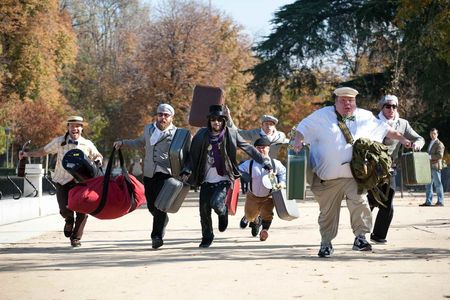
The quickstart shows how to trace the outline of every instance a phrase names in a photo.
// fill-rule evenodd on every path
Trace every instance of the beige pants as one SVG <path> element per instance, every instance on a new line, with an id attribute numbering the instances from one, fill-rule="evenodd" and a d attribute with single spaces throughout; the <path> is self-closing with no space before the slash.
<path id="1" fill-rule="evenodd" d="M 272 195 L 265 197 L 258 197 L 254 195 L 249 191 L 246 193 L 245 212 L 245 216 L 248 221 L 252 222 L 260 215 L 263 221 L 272 221 L 273 217 L 273 211 L 274 205 Z"/>
<path id="2" fill-rule="evenodd" d="M 370 209 L 366 198 L 361 195 L 357 193 L 357 182 L 352 178 L 342 178 L 324 181 L 321 182 L 320 178 L 314 175 L 313 182 L 311 189 L 320 208 L 320 212 L 318 220 L 321 236 L 321 242 L 326 243 L 330 242 L 336 237 L 338 230 L 341 205 L 342 200 L 346 197 L 346 201 L 350 214 L 352 230 L 355 236 L 362 234 L 369 233 L 372 226 L 372 218 Z"/>

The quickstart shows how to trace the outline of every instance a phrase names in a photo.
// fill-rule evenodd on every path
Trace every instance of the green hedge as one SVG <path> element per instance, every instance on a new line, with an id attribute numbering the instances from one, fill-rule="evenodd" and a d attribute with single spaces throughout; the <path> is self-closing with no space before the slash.
<path id="1" fill-rule="evenodd" d="M 10 168 L 0 167 L 0 176 L 7 176 L 7 175 L 11 176 L 16 175 L 16 169 L 14 168 Z"/>

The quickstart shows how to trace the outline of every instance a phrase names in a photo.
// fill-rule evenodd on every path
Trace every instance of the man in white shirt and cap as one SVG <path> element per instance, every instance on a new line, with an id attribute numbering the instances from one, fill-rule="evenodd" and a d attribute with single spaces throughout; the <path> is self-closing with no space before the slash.
<path id="1" fill-rule="evenodd" d="M 321 244 L 318 257 L 330 257 L 333 252 L 332 240 L 336 237 L 338 231 L 340 210 L 342 199 L 346 198 L 347 206 L 350 212 L 351 226 L 355 237 L 352 249 L 359 251 L 371 251 L 371 246 L 364 236 L 371 231 L 372 223 L 371 212 L 366 197 L 358 193 L 358 186 L 352 174 L 350 167 L 353 145 L 347 141 L 349 135 L 355 140 L 359 138 L 368 138 L 381 143 L 384 137 L 398 140 L 404 145 L 410 148 L 411 142 L 385 123 L 375 118 L 371 112 L 363 109 L 357 108 L 356 101 L 357 90 L 349 87 L 341 87 L 334 91 L 336 97 L 334 106 L 325 107 L 315 111 L 300 122 L 297 127 L 293 145 L 295 151 L 300 151 L 306 142 L 310 145 L 310 158 L 314 175 L 311 191 L 319 204 L 320 212 L 318 220 L 321 236 Z"/>
<path id="2" fill-rule="evenodd" d="M 89 140 L 82 137 L 83 128 L 86 124 L 83 118 L 79 116 L 70 116 L 67 120 L 67 131 L 65 135 L 56 137 L 46 145 L 38 150 L 26 152 L 19 152 L 19 159 L 30 157 L 41 157 L 50 154 L 57 154 L 55 170 L 51 180 L 55 183 L 57 199 L 61 216 L 65 219 L 64 231 L 64 235 L 70 239 L 72 248 L 81 246 L 81 240 L 88 216 L 87 214 L 75 212 L 67 208 L 69 190 L 74 187 L 76 183 L 73 176 L 63 167 L 62 162 L 64 155 L 70 150 L 75 149 L 79 149 L 83 151 L 90 160 L 97 161 L 100 165 L 103 158 L 93 143 Z"/>
<path id="3" fill-rule="evenodd" d="M 254 143 L 258 139 L 262 137 L 267 138 L 270 142 L 270 147 L 269 156 L 272 158 L 278 158 L 279 153 L 280 149 L 283 144 L 287 144 L 290 142 L 286 137 L 285 133 L 277 130 L 276 126 L 279 121 L 276 117 L 267 114 L 260 117 L 261 124 L 261 128 L 257 128 L 248 130 L 238 129 L 233 122 L 230 115 L 228 108 L 226 108 L 229 117 L 228 126 L 230 126 L 237 130 L 241 136 L 249 142 Z"/>
<path id="4" fill-rule="evenodd" d="M 114 147 L 119 148 L 123 146 L 133 148 L 145 148 L 145 152 L 143 178 L 148 209 L 153 216 L 153 226 L 151 235 L 152 243 L 152 248 L 157 249 L 162 246 L 166 227 L 169 220 L 167 213 L 162 211 L 155 207 L 155 201 L 165 182 L 168 178 L 172 177 L 169 158 L 169 149 L 177 128 L 173 125 L 174 109 L 170 104 L 162 103 L 157 108 L 155 122 L 145 125 L 143 133 L 141 136 L 135 139 L 125 139 L 114 142 Z"/>

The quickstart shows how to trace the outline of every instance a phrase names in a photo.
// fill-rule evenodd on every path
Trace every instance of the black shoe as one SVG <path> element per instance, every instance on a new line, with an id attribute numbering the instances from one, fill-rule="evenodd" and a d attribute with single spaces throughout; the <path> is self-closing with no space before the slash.
<path id="1" fill-rule="evenodd" d="M 241 229 L 245 229 L 247 227 L 248 223 L 248 221 L 244 215 L 240 221 L 240 227 Z"/>
<path id="2" fill-rule="evenodd" d="M 71 239 L 71 246 L 74 247 L 80 247 L 81 245 L 81 243 L 79 239 Z"/>
<path id="3" fill-rule="evenodd" d="M 251 233 L 253 237 L 256 237 L 258 234 L 262 224 L 262 220 L 260 216 L 258 216 L 255 220 L 254 222 L 250 222 L 249 228 L 250 226 L 251 230 Z"/>
<path id="4" fill-rule="evenodd" d="M 218 224 L 219 222 L 218 228 L 220 232 L 224 232 L 227 228 L 228 224 L 228 212 L 226 209 L 225 214 L 221 215 L 218 216 Z"/>
<path id="5" fill-rule="evenodd" d="M 334 250 L 331 243 L 327 243 L 325 244 L 321 244 L 320 249 L 318 253 L 318 256 L 324 258 L 329 257 L 333 254 Z"/>
<path id="6" fill-rule="evenodd" d="M 202 237 L 202 240 L 200 244 L 199 245 L 200 248 L 207 248 L 212 244 L 214 237 L 214 235 L 210 236 L 212 237 Z"/>
<path id="7" fill-rule="evenodd" d="M 387 240 L 379 237 L 373 234 L 371 234 L 370 239 L 371 241 L 375 241 L 374 242 L 383 244 L 387 242 Z"/>
<path id="8" fill-rule="evenodd" d="M 64 227 L 64 233 L 65 237 L 70 237 L 72 235 L 73 231 L 74 223 L 74 219 L 66 219 Z"/>
<path id="9" fill-rule="evenodd" d="M 443 203 L 437 203 L 435 204 L 434 205 L 434 206 L 441 207 L 445 206 L 444 205 Z"/>
<path id="10" fill-rule="evenodd" d="M 352 249 L 352 250 L 361 251 L 371 251 L 372 249 L 371 245 L 368 243 L 364 235 L 360 235 L 356 237 L 355 238 L 354 243 Z"/>
<path id="11" fill-rule="evenodd" d="M 153 249 L 157 249 L 161 247 L 164 243 L 162 238 L 158 237 L 154 237 L 153 239 L 152 237 L 152 247 Z"/>
<path id="12" fill-rule="evenodd" d="M 419 204 L 419 206 L 423 207 L 427 207 L 432 206 L 432 205 L 425 202 L 426 203 Z"/>

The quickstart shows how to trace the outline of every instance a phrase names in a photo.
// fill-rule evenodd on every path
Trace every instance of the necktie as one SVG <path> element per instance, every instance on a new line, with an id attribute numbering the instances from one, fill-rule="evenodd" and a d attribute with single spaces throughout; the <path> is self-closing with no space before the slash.
<path id="1" fill-rule="evenodd" d="M 68 140 L 68 144 L 71 144 L 78 145 L 78 141 L 74 141 L 70 139 Z"/>

